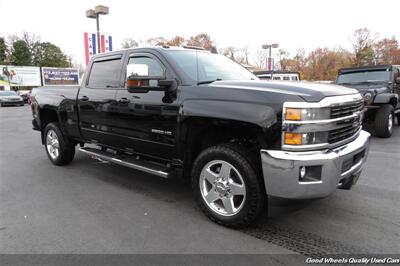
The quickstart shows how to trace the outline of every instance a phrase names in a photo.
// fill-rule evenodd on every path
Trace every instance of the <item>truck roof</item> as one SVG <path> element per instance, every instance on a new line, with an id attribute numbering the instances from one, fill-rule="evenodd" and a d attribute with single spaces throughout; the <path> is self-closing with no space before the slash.
<path id="1" fill-rule="evenodd" d="M 373 65 L 371 66 L 365 66 L 357 67 L 343 68 L 339 69 L 338 72 L 339 74 L 344 73 L 348 73 L 362 71 L 372 70 L 385 69 L 395 67 L 400 67 L 400 65 Z"/>
<path id="2" fill-rule="evenodd" d="M 154 50 L 162 52 L 170 51 L 174 50 L 174 51 L 178 50 L 185 51 L 199 51 L 208 53 L 212 53 L 211 52 L 205 49 L 200 47 L 190 46 L 185 46 L 181 47 L 164 45 L 163 46 L 159 45 L 161 46 L 156 46 L 138 47 L 122 49 L 110 52 L 105 53 L 97 54 L 92 57 L 92 59 L 95 59 L 100 57 L 116 55 L 118 54 L 125 53 L 126 51 L 145 50 Z"/>

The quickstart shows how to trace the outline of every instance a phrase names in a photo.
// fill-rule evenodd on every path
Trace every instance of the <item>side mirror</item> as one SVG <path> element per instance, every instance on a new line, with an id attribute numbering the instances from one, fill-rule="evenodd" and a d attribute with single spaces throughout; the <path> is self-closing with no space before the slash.
<path id="1" fill-rule="evenodd" d="M 396 77 L 395 82 L 395 83 L 400 84 L 400 77 Z"/>
<path id="2" fill-rule="evenodd" d="M 128 64 L 127 67 L 127 77 L 126 81 L 127 87 L 128 92 L 135 93 L 146 93 L 149 91 L 171 91 L 169 90 L 175 86 L 172 85 L 176 84 L 176 80 L 166 80 L 165 75 L 161 76 L 149 76 L 148 65 L 144 64 Z"/>

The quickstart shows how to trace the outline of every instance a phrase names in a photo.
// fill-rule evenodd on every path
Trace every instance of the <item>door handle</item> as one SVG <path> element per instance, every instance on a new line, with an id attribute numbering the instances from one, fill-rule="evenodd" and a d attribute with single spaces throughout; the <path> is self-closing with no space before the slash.
<path id="1" fill-rule="evenodd" d="M 86 96 L 83 96 L 79 99 L 82 101 L 87 101 L 90 99 Z"/>
<path id="2" fill-rule="evenodd" d="M 124 98 L 119 99 L 118 102 L 123 104 L 130 103 L 130 100 L 124 97 Z"/>

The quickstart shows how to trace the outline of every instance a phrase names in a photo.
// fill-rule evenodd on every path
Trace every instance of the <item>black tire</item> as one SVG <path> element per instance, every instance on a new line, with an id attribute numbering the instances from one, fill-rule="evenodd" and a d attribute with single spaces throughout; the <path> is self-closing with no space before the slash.
<path id="1" fill-rule="evenodd" d="M 376 135 L 381 138 L 389 138 L 392 134 L 393 128 L 394 116 L 393 111 L 394 113 L 394 108 L 393 106 L 389 104 L 385 104 L 380 107 L 377 112 L 375 118 L 375 127 Z M 391 125 L 389 121 L 389 120 L 391 120 Z"/>
<path id="2" fill-rule="evenodd" d="M 224 144 L 221 145 L 210 147 L 201 152 L 194 162 L 191 177 L 192 189 L 197 202 L 201 209 L 209 219 L 219 224 L 229 227 L 235 228 L 248 226 L 258 217 L 265 208 L 267 199 L 264 184 L 261 178 L 261 170 L 258 163 L 252 159 L 257 157 L 252 155 L 239 145 L 231 144 Z M 231 216 L 224 216 L 219 214 L 208 206 L 202 195 L 200 184 L 201 173 L 204 167 L 210 162 L 215 161 L 216 160 L 221 160 L 226 162 L 233 166 L 240 174 L 244 182 L 246 194 L 243 205 L 242 206 L 237 213 Z"/>
<path id="3" fill-rule="evenodd" d="M 400 126 L 400 113 L 399 113 L 396 115 L 397 119 L 397 125 Z"/>
<path id="4" fill-rule="evenodd" d="M 44 137 L 45 147 L 46 153 L 51 162 L 56 165 L 66 165 L 70 163 L 73 159 L 75 154 L 75 146 L 65 135 L 64 136 L 59 128 L 59 127 L 58 123 L 48 123 L 44 130 Z M 50 130 L 56 134 L 58 141 L 59 145 L 59 151 L 58 156 L 55 157 L 51 155 L 47 146 L 47 137 Z"/>

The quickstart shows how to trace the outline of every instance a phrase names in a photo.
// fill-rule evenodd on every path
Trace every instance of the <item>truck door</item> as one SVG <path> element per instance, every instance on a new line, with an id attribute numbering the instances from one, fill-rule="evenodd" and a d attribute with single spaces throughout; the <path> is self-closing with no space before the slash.
<path id="1" fill-rule="evenodd" d="M 125 87 L 118 90 L 116 97 L 117 101 L 115 130 L 119 137 L 119 147 L 129 152 L 141 153 L 165 159 L 169 159 L 174 158 L 175 149 L 178 111 L 179 108 L 176 97 L 169 102 L 164 100 L 165 92 L 161 91 L 149 91 L 145 93 L 130 93 Z M 147 66 L 149 76 L 162 76 L 167 75 L 169 79 L 171 78 L 166 70 L 165 64 L 156 56 L 150 53 L 145 53 L 144 52 L 131 54 L 126 60 L 126 64 L 137 64 Z"/>
<path id="2" fill-rule="evenodd" d="M 116 104 L 115 96 L 118 88 L 122 87 L 121 83 L 122 61 L 122 54 L 100 57 L 94 60 L 88 72 L 88 76 L 81 86 L 77 100 L 79 111 L 79 119 L 81 133 L 83 138 L 92 142 L 109 146 L 114 146 L 112 134 L 113 130 L 112 128 L 115 115 L 114 108 Z"/>

